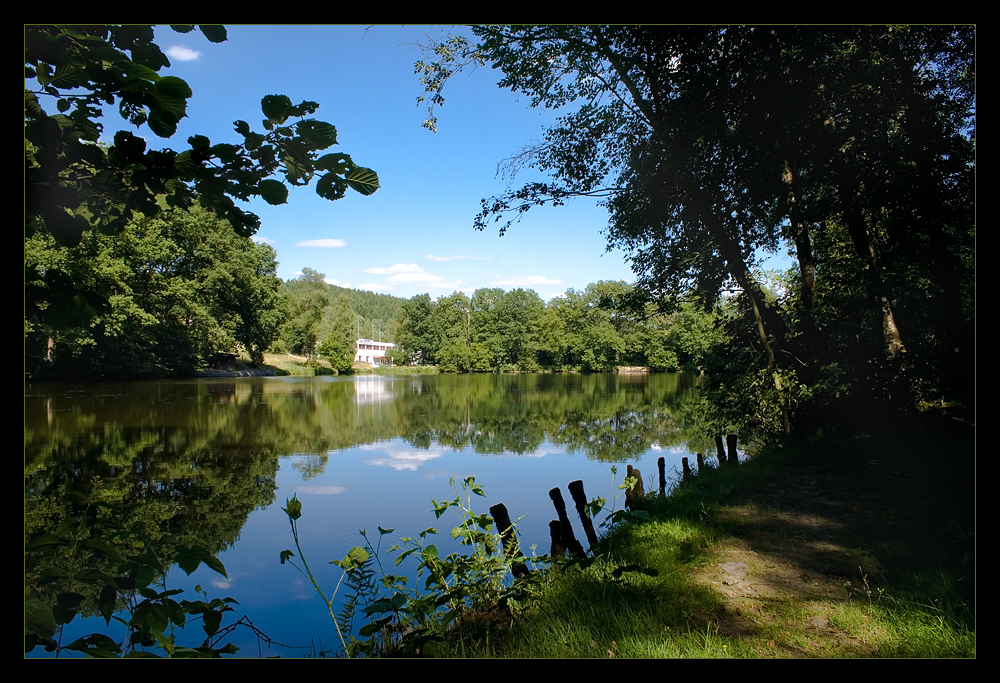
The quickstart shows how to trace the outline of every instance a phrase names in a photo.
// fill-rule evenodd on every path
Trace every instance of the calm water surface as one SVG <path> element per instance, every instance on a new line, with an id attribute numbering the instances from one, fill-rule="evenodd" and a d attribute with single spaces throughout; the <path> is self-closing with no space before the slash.
<path id="1" fill-rule="evenodd" d="M 628 463 L 641 469 L 647 491 L 655 487 L 656 459 L 664 456 L 669 478 L 676 478 L 682 457 L 713 448 L 701 423 L 701 405 L 691 375 L 662 374 L 647 376 L 583 375 L 448 375 L 334 378 L 270 378 L 28 386 L 25 398 L 25 542 L 37 537 L 80 512 L 74 490 L 86 491 L 108 504 L 99 515 L 134 531 L 132 536 L 115 541 L 122 548 L 147 546 L 169 559 L 175 544 L 200 545 L 218 554 L 228 570 L 229 580 L 203 567 L 189 577 L 175 566 L 166 575 L 167 588 L 183 588 L 187 598 L 198 584 L 212 597 L 232 596 L 240 602 L 235 617 L 246 613 L 256 626 L 280 643 L 301 647 L 336 643 L 333 626 L 314 590 L 292 566 L 279 564 L 280 551 L 294 546 L 283 504 L 295 493 L 304 504 L 300 532 L 307 558 L 324 587 L 333 590 L 341 570 L 327 563 L 363 542 L 359 528 L 378 538 L 377 526 L 395 529 L 383 546 L 432 526 L 441 532 L 436 542 L 443 553 L 454 551 L 448 534 L 455 520 L 434 517 L 430 501 L 454 499 L 448 480 L 475 477 L 488 495 L 473 501 L 478 512 L 502 501 L 518 524 L 523 550 L 548 553 L 548 521 L 556 517 L 547 492 L 558 485 L 573 512 L 566 484 L 582 478 L 588 497 L 613 497 L 611 465 L 617 465 L 619 484 Z M 44 597 L 55 588 L 32 585 L 42 566 L 101 566 L 100 558 L 53 550 L 26 554 L 28 588 Z M 63 644 L 87 632 L 102 631 L 121 641 L 125 628 L 105 630 L 103 619 L 77 619 L 66 628 Z M 245 657 L 258 655 L 258 639 L 243 628 L 231 638 Z M 262 646 L 261 655 L 297 656 L 304 651 Z M 196 642 L 201 628 L 187 627 Z"/>

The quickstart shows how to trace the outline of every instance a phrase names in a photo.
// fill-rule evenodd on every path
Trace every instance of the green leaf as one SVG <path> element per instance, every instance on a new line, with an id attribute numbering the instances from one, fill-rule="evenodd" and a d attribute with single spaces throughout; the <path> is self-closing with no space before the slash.
<path id="1" fill-rule="evenodd" d="M 262 111 L 271 124 L 282 124 L 288 119 L 287 111 L 292 105 L 290 98 L 283 95 L 269 95 L 262 98 L 261 105 Z"/>
<path id="2" fill-rule="evenodd" d="M 315 162 L 313 167 L 317 170 L 329 171 L 341 175 L 345 174 L 353 167 L 353 163 L 349 155 L 341 153 L 334 153 L 321 156 Z"/>
<path id="3" fill-rule="evenodd" d="M 42 534 L 41 536 L 37 537 L 25 545 L 25 549 L 33 549 L 53 545 L 69 545 L 69 542 L 65 539 L 52 534 Z"/>
<path id="4" fill-rule="evenodd" d="M 84 547 L 102 554 L 116 562 L 120 562 L 124 559 L 119 554 L 116 549 L 107 542 L 100 539 L 90 539 L 83 544 Z"/>
<path id="5" fill-rule="evenodd" d="M 46 639 L 51 639 L 56 630 L 56 625 L 51 608 L 35 596 L 26 596 L 24 600 L 25 622 L 25 628 L 30 632 L 38 635 Z"/>
<path id="6" fill-rule="evenodd" d="M 36 582 L 39 585 L 43 585 L 59 579 L 68 578 L 68 574 L 64 569 L 57 567 L 47 567 L 41 571 Z"/>
<path id="7" fill-rule="evenodd" d="M 173 30 L 179 33 L 185 34 L 190 32 L 194 29 L 194 25 L 169 25 Z"/>
<path id="8" fill-rule="evenodd" d="M 291 550 L 287 549 L 280 552 L 280 561 L 282 565 L 290 558 L 296 556 Z"/>
<path id="9" fill-rule="evenodd" d="M 394 529 L 384 529 L 380 526 L 377 527 L 380 533 L 380 535 L 384 535 L 393 533 Z"/>
<path id="10" fill-rule="evenodd" d="M 282 182 L 271 179 L 260 181 L 258 188 L 259 195 L 268 203 L 272 205 L 280 205 L 287 203 L 288 193 L 288 189 Z"/>
<path id="11" fill-rule="evenodd" d="M 344 197 L 348 187 L 348 183 L 333 173 L 327 173 L 319 178 L 316 185 L 316 193 L 323 198 L 332 201 L 338 200 Z"/>
<path id="12" fill-rule="evenodd" d="M 209 568 L 227 578 L 228 578 L 224 565 L 218 558 L 208 553 L 207 556 L 203 558 L 203 561 Z"/>
<path id="13" fill-rule="evenodd" d="M 227 41 L 227 32 L 224 26 L 220 25 L 199 25 L 199 28 L 208 40 L 213 43 L 219 43 Z"/>
<path id="14" fill-rule="evenodd" d="M 348 173 L 345 178 L 346 181 L 350 187 L 364 196 L 368 196 L 374 193 L 380 187 L 377 174 L 371 169 L 361 167 L 357 167 Z"/>
<path id="15" fill-rule="evenodd" d="M 206 152 L 209 148 L 211 144 L 208 137 L 201 135 L 195 135 L 188 138 L 188 142 L 194 151 L 199 152 Z"/>
<path id="16" fill-rule="evenodd" d="M 293 494 L 293 496 L 290 500 L 286 498 L 286 507 L 283 509 L 291 520 L 296 520 L 301 517 L 302 503 L 297 498 L 297 494 Z"/>
<path id="17" fill-rule="evenodd" d="M 337 144 L 337 132 L 334 126 L 326 122 L 311 120 L 300 121 L 296 126 L 296 130 L 298 134 L 303 140 L 307 148 L 311 150 L 318 150 L 325 149 L 333 145 Z"/>
<path id="18" fill-rule="evenodd" d="M 193 94 L 189 86 L 184 80 L 174 76 L 168 76 L 159 79 L 155 85 L 157 91 L 172 98 L 183 100 L 190 98 Z"/>
<path id="19" fill-rule="evenodd" d="M 251 130 L 247 122 L 240 120 L 234 122 L 234 127 L 237 132 L 245 137 L 250 134 Z"/>

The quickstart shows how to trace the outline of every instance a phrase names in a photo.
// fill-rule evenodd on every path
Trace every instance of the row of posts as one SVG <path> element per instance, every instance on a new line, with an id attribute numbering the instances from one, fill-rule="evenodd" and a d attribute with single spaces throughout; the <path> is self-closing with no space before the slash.
<path id="1" fill-rule="evenodd" d="M 586 552 L 575 536 L 560 489 L 556 487 L 548 491 L 559 518 L 549 523 L 551 541 L 550 556 L 563 556 L 567 551 L 578 557 L 586 557 Z M 505 504 L 500 503 L 490 507 L 490 513 L 496 523 L 507 557 L 512 560 L 523 555 L 518 548 L 514 535 L 514 530 Z M 596 544 L 598 539 L 591 519 L 586 510 L 587 502 L 582 479 L 568 483 L 568 489 L 573 500 L 590 547 Z M 726 436 L 725 446 L 721 434 L 715 437 L 719 466 L 734 466 L 738 464 L 737 437 L 731 434 Z M 637 483 L 631 490 L 626 489 L 626 508 L 631 510 L 644 495 L 641 472 L 631 465 L 627 465 L 626 477 L 636 477 Z M 665 495 L 666 487 L 665 458 L 659 457 L 657 461 L 660 496 Z M 523 562 L 515 562 L 511 565 L 514 578 L 526 576 L 530 571 Z M 692 475 L 687 456 L 682 458 L 682 480 L 689 479 Z M 705 467 L 703 454 L 697 452 L 696 457 L 699 472 Z"/>

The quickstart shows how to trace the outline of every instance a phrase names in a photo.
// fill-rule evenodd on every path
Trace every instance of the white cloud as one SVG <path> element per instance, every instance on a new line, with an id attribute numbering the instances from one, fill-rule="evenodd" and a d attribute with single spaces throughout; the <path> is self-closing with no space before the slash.
<path id="1" fill-rule="evenodd" d="M 350 288 L 350 283 L 343 282 L 343 283 L 336 279 L 326 278 L 324 281 L 328 284 L 338 286 L 344 288 Z"/>
<path id="2" fill-rule="evenodd" d="M 543 276 L 503 276 L 498 275 L 490 277 L 490 284 L 494 286 L 512 286 L 519 287 L 549 285 L 562 285 L 565 281 L 558 279 L 550 279 Z"/>
<path id="3" fill-rule="evenodd" d="M 443 277 L 428 273 L 420 269 L 420 272 L 403 272 L 395 274 L 388 278 L 386 282 L 393 283 L 435 283 L 443 281 Z"/>
<path id="4" fill-rule="evenodd" d="M 182 45 L 174 45 L 167 48 L 166 53 L 168 57 L 182 61 L 189 61 L 198 59 L 201 55 L 201 53 Z"/>
<path id="5" fill-rule="evenodd" d="M 381 275 L 392 275 L 400 273 L 424 273 L 423 268 L 414 263 L 415 264 L 399 264 L 386 268 L 370 268 L 363 271 L 366 273 Z"/>
<path id="6" fill-rule="evenodd" d="M 396 288 L 390 285 L 374 283 L 364 283 L 357 286 L 357 290 L 378 291 L 392 291 Z"/>
<path id="7" fill-rule="evenodd" d="M 427 255 L 425 258 L 430 261 L 437 262 L 444 262 L 463 259 L 476 260 L 485 260 L 484 258 L 471 256 L 472 255 L 460 255 L 445 257 L 431 255 Z"/>
<path id="8" fill-rule="evenodd" d="M 251 239 L 257 243 L 274 244 L 276 243 L 276 240 L 262 235 L 254 235 Z"/>
<path id="9" fill-rule="evenodd" d="M 339 239 L 317 239 L 315 240 L 307 240 L 299 242 L 294 245 L 297 247 L 308 247 L 329 248 L 346 247 L 346 241 Z"/>
<path id="10" fill-rule="evenodd" d="M 452 291 L 459 288 L 462 281 L 446 282 L 442 276 L 429 273 L 417 264 L 404 264 L 400 263 L 390 267 L 370 268 L 363 272 L 372 274 L 389 276 L 382 285 L 370 283 L 358 287 L 373 290 L 384 290 L 391 291 L 395 289 L 397 285 L 415 285 L 426 288 Z"/>

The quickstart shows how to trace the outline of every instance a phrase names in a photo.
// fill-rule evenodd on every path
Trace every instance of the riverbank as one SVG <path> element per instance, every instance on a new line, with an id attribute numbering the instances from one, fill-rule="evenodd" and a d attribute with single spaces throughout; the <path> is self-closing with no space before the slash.
<path id="1" fill-rule="evenodd" d="M 512 657 L 834 657 L 976 657 L 975 572 L 975 430 L 941 420 L 918 431 L 823 439 L 766 450 L 748 463 L 694 474 L 667 498 L 647 497 L 648 522 L 623 524 L 599 542 L 596 562 L 584 571 L 554 573 L 510 623 L 495 624 L 490 637 L 453 655 Z"/>

